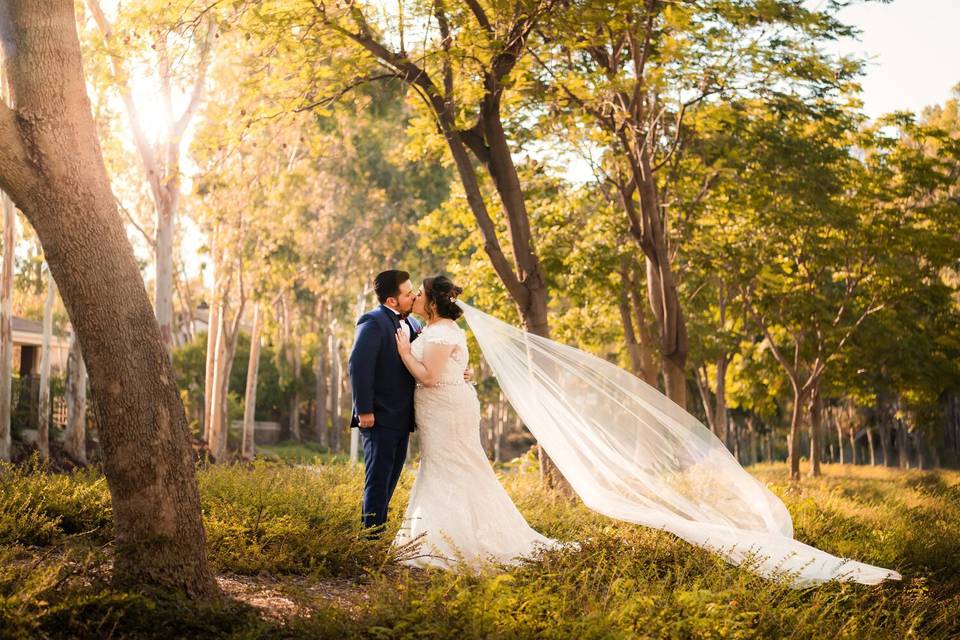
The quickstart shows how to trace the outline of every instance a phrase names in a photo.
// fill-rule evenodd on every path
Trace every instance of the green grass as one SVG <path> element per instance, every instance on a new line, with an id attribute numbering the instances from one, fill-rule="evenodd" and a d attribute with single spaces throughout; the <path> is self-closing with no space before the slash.
<path id="1" fill-rule="evenodd" d="M 0 466 L 0 638 L 59 637 L 408 638 L 956 638 L 960 630 L 960 474 L 827 465 L 824 477 L 789 485 L 785 465 L 762 465 L 750 469 L 784 499 L 794 517 L 797 538 L 828 551 L 900 570 L 905 580 L 873 587 L 836 583 L 798 591 L 769 582 L 667 534 L 607 519 L 542 489 L 531 466 L 518 461 L 504 470 L 503 482 L 531 524 L 548 535 L 580 541 L 580 549 L 553 552 L 520 567 L 491 567 L 481 575 L 410 569 L 398 564 L 387 539 L 373 542 L 359 539 L 358 503 L 362 482 L 361 468 L 339 463 L 308 467 L 299 448 L 286 446 L 253 464 L 203 468 L 198 474 L 211 560 L 217 572 L 252 591 L 212 602 L 190 603 L 114 589 L 109 582 L 111 543 L 109 495 L 104 480 L 93 471 L 48 476 L 41 468 Z M 406 503 L 411 477 L 405 474 L 393 504 Z M 390 525 L 392 534 L 399 525 L 396 507 Z M 286 613 L 265 602 L 288 604 Z"/>

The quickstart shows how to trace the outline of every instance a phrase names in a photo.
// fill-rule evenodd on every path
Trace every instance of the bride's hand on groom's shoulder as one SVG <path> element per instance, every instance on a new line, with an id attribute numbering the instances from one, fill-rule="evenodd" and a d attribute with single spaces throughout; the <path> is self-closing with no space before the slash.
<path id="1" fill-rule="evenodd" d="M 404 356 L 410 353 L 410 340 L 402 330 L 403 329 L 398 329 L 396 333 L 397 348 L 401 356 Z"/>

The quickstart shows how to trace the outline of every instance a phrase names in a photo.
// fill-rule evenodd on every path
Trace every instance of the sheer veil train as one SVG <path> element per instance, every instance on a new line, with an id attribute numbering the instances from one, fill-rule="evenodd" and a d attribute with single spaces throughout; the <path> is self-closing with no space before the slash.
<path id="1" fill-rule="evenodd" d="M 598 357 L 518 329 L 459 301 L 466 320 L 508 400 L 588 508 L 610 517 L 668 531 L 689 542 L 716 552 L 734 564 L 742 564 L 768 578 L 784 577 L 797 588 L 834 580 L 875 584 L 887 579 L 901 579 L 898 572 L 838 557 L 795 540 L 791 518 L 783 503 L 761 483 L 743 469 L 718 438 L 691 415 L 656 390 L 629 373 Z"/>

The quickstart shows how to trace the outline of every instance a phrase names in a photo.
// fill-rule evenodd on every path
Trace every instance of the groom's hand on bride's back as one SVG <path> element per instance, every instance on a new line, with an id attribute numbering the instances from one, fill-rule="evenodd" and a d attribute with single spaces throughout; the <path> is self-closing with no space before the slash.
<path id="1" fill-rule="evenodd" d="M 373 413 L 367 414 L 358 414 L 358 423 L 360 428 L 369 428 L 374 426 L 375 421 L 375 417 Z"/>
<path id="2" fill-rule="evenodd" d="M 473 373 L 472 369 L 468 367 L 468 368 L 464 370 L 463 377 L 465 382 L 469 383 L 472 382 L 473 377 Z"/>

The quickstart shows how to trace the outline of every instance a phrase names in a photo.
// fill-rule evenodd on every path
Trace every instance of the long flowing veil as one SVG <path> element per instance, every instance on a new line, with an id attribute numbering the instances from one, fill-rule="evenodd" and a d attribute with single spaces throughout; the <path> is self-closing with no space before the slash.
<path id="1" fill-rule="evenodd" d="M 691 415 L 645 382 L 601 358 L 518 329 L 459 301 L 466 320 L 507 399 L 587 507 L 607 516 L 667 531 L 695 545 L 712 550 L 735 564 L 743 564 L 764 577 L 783 578 L 798 587 L 836 580 L 875 584 L 887 579 L 900 579 L 900 573 L 831 555 L 794 539 L 791 518 L 784 504 L 760 482 L 743 469 L 718 438 Z"/>

